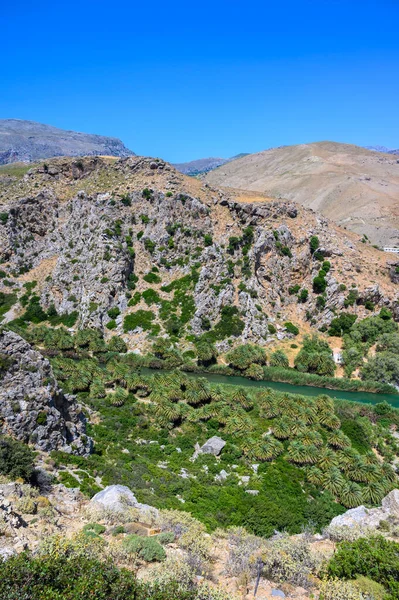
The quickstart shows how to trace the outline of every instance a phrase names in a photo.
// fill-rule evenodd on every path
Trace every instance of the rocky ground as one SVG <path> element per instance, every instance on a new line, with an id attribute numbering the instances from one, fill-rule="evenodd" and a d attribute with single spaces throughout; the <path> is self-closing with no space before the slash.
<path id="1" fill-rule="evenodd" d="M 175 540 L 166 544 L 166 560 L 164 570 L 177 570 L 182 577 L 182 565 L 189 567 L 193 558 L 194 547 L 181 542 L 181 532 L 196 527 L 195 521 L 189 524 L 182 514 L 181 526 L 176 523 L 177 514 L 160 511 L 139 504 L 131 490 L 123 486 L 109 486 L 89 501 L 76 489 L 69 489 L 61 485 L 54 485 L 40 491 L 20 482 L 0 483 L 0 557 L 6 559 L 16 553 L 26 549 L 39 553 L 44 544 L 62 544 L 83 535 L 96 524 L 98 535 L 90 534 L 91 538 L 101 539 L 106 553 L 118 564 L 135 570 L 139 578 L 147 579 L 156 576 L 164 576 L 162 563 L 155 565 L 128 555 L 122 549 L 125 536 L 132 533 L 156 535 L 161 531 L 172 530 L 177 527 Z M 279 540 L 278 536 L 267 542 L 254 536 L 249 536 L 239 529 L 233 530 L 230 534 L 219 531 L 211 536 L 203 531 L 197 531 L 209 553 L 205 576 L 194 576 L 200 585 L 206 580 L 231 594 L 231 598 L 253 598 L 256 584 L 256 573 L 253 569 L 253 560 L 262 555 L 264 563 L 268 564 L 268 554 L 277 565 L 291 545 L 299 544 L 303 551 L 309 552 L 311 563 L 316 572 L 322 571 L 322 564 L 333 555 L 337 541 L 371 534 L 377 531 L 377 521 L 366 516 L 356 520 L 356 524 L 350 521 L 352 510 L 335 519 L 322 535 L 305 534 Z M 304 566 L 303 574 L 299 572 L 286 581 L 280 578 L 274 581 L 264 576 L 259 579 L 256 596 L 260 600 L 269 600 L 275 597 L 306 600 L 319 597 L 320 580 L 309 572 L 309 577 Z M 373 511 L 382 511 L 387 522 L 399 522 L 399 490 L 394 490 L 384 499 L 382 508 Z M 296 571 L 292 564 L 286 573 Z M 281 542 L 286 550 L 280 553 Z M 360 507 L 357 512 L 364 511 L 364 507 Z M 303 578 L 303 585 L 297 583 Z M 391 536 L 386 530 L 384 535 Z"/>

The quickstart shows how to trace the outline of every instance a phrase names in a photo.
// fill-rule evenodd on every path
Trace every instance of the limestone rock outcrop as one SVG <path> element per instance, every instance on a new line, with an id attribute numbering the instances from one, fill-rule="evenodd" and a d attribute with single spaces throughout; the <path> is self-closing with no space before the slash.
<path id="1" fill-rule="evenodd" d="M 89 454 L 92 447 L 92 440 L 86 434 L 86 419 L 74 396 L 62 393 L 55 379 L 49 362 L 25 340 L 12 331 L 0 331 L 0 355 L 2 367 L 0 371 L 0 432 L 31 444 L 37 449 L 43 451 L 60 450 L 81 455 Z"/>

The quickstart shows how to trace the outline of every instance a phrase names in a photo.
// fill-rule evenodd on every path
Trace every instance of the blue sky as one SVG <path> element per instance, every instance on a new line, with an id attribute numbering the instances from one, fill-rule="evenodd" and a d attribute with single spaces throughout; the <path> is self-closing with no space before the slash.
<path id="1" fill-rule="evenodd" d="M 138 154 L 157 156 L 176 162 L 208 156 L 231 156 L 241 152 L 255 152 L 269 147 L 330 139 L 363 145 L 374 144 L 399 148 L 399 0 L 306 0 L 202 2 L 131 2 L 75 1 L 56 3 L 44 0 L 39 3 L 18 2 L 3 4 L 0 15 L 2 56 L 0 75 L 0 118 L 18 118 L 38 121 L 64 128 L 119 137 Z"/>

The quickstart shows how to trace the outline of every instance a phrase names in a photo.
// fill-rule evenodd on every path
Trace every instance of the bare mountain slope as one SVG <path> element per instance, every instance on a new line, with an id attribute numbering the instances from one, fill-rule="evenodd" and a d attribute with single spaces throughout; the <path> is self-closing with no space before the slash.
<path id="1" fill-rule="evenodd" d="M 30 121 L 14 119 L 0 119 L 0 165 L 18 162 L 33 162 L 37 160 L 61 156 L 78 156 L 107 155 L 125 157 L 134 155 L 119 139 L 103 136 L 63 130 L 47 125 Z"/>
<path id="2" fill-rule="evenodd" d="M 382 245 L 399 244 L 399 163 L 395 156 L 374 152 L 352 145 L 330 142 L 320 142 L 277 148 L 246 156 L 225 165 L 207 174 L 205 178 L 210 184 L 262 192 L 273 197 L 293 200 L 324 214 L 338 223 L 360 234 L 366 234 L 373 242 Z"/>

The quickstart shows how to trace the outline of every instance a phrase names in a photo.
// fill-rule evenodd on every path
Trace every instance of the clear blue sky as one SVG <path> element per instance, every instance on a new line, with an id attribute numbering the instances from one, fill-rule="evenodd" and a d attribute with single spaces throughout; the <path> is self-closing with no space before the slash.
<path id="1" fill-rule="evenodd" d="M 183 161 L 208 156 L 231 156 L 241 152 L 255 152 L 269 147 L 329 139 L 362 145 L 373 144 L 399 147 L 399 0 L 345 0 L 215 1 L 181 2 L 150 0 L 57 2 L 40 2 L 4 2 L 0 14 L 2 58 L 0 73 L 0 118 L 30 119 L 64 128 L 119 137 L 136 153 L 162 157 L 171 161 Z"/>

